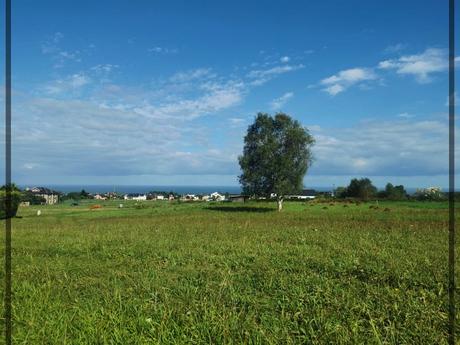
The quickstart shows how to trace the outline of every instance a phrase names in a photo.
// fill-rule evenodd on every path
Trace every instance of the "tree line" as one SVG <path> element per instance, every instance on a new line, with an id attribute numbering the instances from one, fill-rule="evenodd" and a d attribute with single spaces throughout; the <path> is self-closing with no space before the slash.
<path id="1" fill-rule="evenodd" d="M 412 195 L 408 193 L 403 185 L 394 185 L 391 183 L 387 183 L 384 190 L 378 190 L 369 178 L 359 178 L 361 179 L 353 178 L 347 187 L 338 187 L 334 193 L 336 198 L 354 198 L 362 200 L 378 199 L 397 200 L 407 200 L 411 199 L 423 201 L 436 200 L 447 200 L 447 193 L 445 193 L 439 188 L 434 187 L 419 189 Z M 455 193 L 456 200 L 460 198 L 460 193 Z"/>
<path id="2" fill-rule="evenodd" d="M 409 195 L 405 189 L 404 185 L 399 185 L 395 186 L 389 182 L 383 191 L 378 191 L 377 187 L 373 185 L 372 181 L 368 178 L 363 178 L 359 179 L 355 178 L 352 179 L 347 187 L 338 187 L 334 193 L 337 198 L 355 198 L 363 200 L 375 199 L 376 198 L 382 199 L 397 200 L 403 200 L 408 199 Z"/>
<path id="3" fill-rule="evenodd" d="M 284 113 L 278 113 L 273 116 L 265 113 L 258 113 L 254 120 L 253 124 L 249 125 L 244 141 L 243 153 L 239 158 L 239 162 L 242 173 L 239 178 L 243 193 L 250 197 L 269 199 L 277 198 L 278 210 L 282 210 L 283 199 L 288 195 L 294 195 L 302 190 L 304 177 L 314 160 L 312 150 L 315 140 L 307 128 L 303 126 L 296 120 Z M 347 187 L 340 187 L 335 190 L 335 198 L 354 198 L 364 200 L 377 199 L 400 200 L 414 199 L 421 200 L 446 200 L 446 193 L 442 192 L 440 188 L 429 188 L 417 190 L 415 194 L 410 196 L 403 185 L 395 185 L 388 183 L 384 190 L 379 191 L 369 178 L 353 178 Z M 456 192 L 456 199 L 460 197 Z"/>

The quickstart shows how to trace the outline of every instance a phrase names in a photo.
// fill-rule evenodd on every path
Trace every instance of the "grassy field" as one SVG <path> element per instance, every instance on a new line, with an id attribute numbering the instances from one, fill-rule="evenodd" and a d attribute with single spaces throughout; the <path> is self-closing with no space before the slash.
<path id="1" fill-rule="evenodd" d="M 275 204 L 254 202 L 245 204 L 144 202 L 141 206 L 125 202 L 121 210 L 117 207 L 120 202 L 101 202 L 102 209 L 90 210 L 90 204 L 29 207 L 20 208 L 17 218 L 13 220 L 13 282 L 14 344 L 351 344 L 447 344 L 447 227 L 448 211 L 446 203 L 398 202 L 354 204 L 286 203 L 283 213 L 275 212 Z M 42 216 L 35 215 L 40 208 Z"/>

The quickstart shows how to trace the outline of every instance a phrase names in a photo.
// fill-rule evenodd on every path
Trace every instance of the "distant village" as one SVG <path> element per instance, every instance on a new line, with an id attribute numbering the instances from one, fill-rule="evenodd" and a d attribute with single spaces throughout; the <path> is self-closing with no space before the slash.
<path id="1" fill-rule="evenodd" d="M 82 200 L 96 200 L 100 201 L 111 200 L 130 200 L 139 202 L 148 201 L 169 201 L 198 202 L 244 202 L 252 198 L 246 195 L 225 193 L 217 191 L 209 194 L 179 194 L 172 191 L 168 192 L 164 191 L 152 191 L 148 193 L 131 193 L 123 194 L 114 192 L 102 193 L 88 193 L 84 189 L 79 192 L 71 192 L 65 193 L 44 187 L 34 187 L 32 188 L 25 188 L 21 193 L 21 206 L 38 205 L 51 205 L 63 202 L 67 202 L 75 206 Z M 418 189 L 412 195 L 408 194 L 403 186 L 394 186 L 389 182 L 384 189 L 379 191 L 368 178 L 362 179 L 353 179 L 348 187 L 338 187 L 329 192 L 319 191 L 312 189 L 304 189 L 298 194 L 284 196 L 284 200 L 311 200 L 317 198 L 357 199 L 362 200 L 380 199 L 395 200 L 446 200 L 447 194 L 438 187 L 433 187 Z M 272 194 L 268 197 L 258 196 L 256 199 L 260 200 L 265 199 L 276 199 L 276 194 Z M 460 199 L 460 193 L 456 193 L 455 197 Z"/>
<path id="2" fill-rule="evenodd" d="M 216 192 L 209 194 L 179 194 L 172 192 L 153 191 L 148 193 L 134 193 L 122 194 L 114 192 L 102 193 L 89 193 L 85 191 L 64 193 L 44 187 L 34 187 L 24 189 L 25 197 L 20 206 L 27 206 L 34 204 L 50 205 L 69 200 L 76 203 L 80 200 L 85 199 L 91 199 L 103 201 L 110 200 L 159 201 L 171 201 L 175 200 L 186 201 L 199 201 L 204 202 L 217 201 L 240 202 L 245 202 L 249 197 L 245 195 Z M 312 189 L 304 189 L 297 195 L 291 195 L 286 197 L 286 199 L 295 200 L 303 200 L 314 199 L 319 193 Z M 328 194 L 332 195 L 332 193 L 323 192 L 319 194 Z M 276 197 L 275 194 L 270 197 Z"/>

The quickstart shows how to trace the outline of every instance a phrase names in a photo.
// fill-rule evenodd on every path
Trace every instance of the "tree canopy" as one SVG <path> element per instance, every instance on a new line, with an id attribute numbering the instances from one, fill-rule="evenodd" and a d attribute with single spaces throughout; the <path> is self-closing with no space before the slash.
<path id="1" fill-rule="evenodd" d="M 395 186 L 391 183 L 387 183 L 387 184 L 384 191 L 380 192 L 379 191 L 379 196 L 386 198 L 390 200 L 402 200 L 407 199 L 408 195 L 403 185 L 399 185 Z"/>
<path id="2" fill-rule="evenodd" d="M 314 139 L 310 134 L 307 128 L 303 127 L 298 121 L 283 113 L 278 113 L 273 117 L 265 113 L 259 113 L 256 117 L 254 123 L 248 127 L 247 133 L 244 139 L 244 145 L 243 154 L 238 158 L 242 173 L 239 178 L 244 193 L 248 195 L 269 197 L 273 193 L 277 195 L 279 209 L 281 211 L 283 196 L 299 192 L 303 186 L 303 178 L 311 164 L 312 160 L 311 148 L 314 143 Z"/>
<path id="3" fill-rule="evenodd" d="M 19 187 L 14 183 L 10 183 L 12 184 L 6 184 L 1 186 L 0 189 L 2 191 L 6 191 L 8 189 L 11 191 L 15 191 L 19 192 L 21 191 Z"/>
<path id="4" fill-rule="evenodd" d="M 355 178 L 351 180 L 349 185 L 346 189 L 345 196 L 348 197 L 358 198 L 363 200 L 367 200 L 373 197 L 377 194 L 377 188 L 374 186 L 369 178 L 365 178 L 357 179 Z"/>

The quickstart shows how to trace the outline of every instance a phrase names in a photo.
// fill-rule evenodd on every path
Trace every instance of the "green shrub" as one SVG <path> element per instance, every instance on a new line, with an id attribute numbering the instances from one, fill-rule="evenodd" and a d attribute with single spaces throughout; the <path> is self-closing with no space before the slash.
<path id="1" fill-rule="evenodd" d="M 46 199 L 40 196 L 36 195 L 30 191 L 26 191 L 21 194 L 21 202 L 29 202 L 31 206 L 32 205 L 40 205 L 46 203 Z"/>
<path id="2" fill-rule="evenodd" d="M 418 189 L 417 189 L 414 195 L 414 196 L 417 200 L 424 201 L 437 201 L 446 200 L 447 198 L 446 194 L 442 192 L 441 188 L 437 187 L 428 187 L 430 188 Z"/>
<path id="3" fill-rule="evenodd" d="M 6 197 L 6 191 L 4 190 L 0 190 L 0 219 L 3 219 L 15 217 L 21 200 L 21 193 L 17 191 L 15 191 L 11 192 L 11 206 L 8 210 L 7 208 Z"/>

